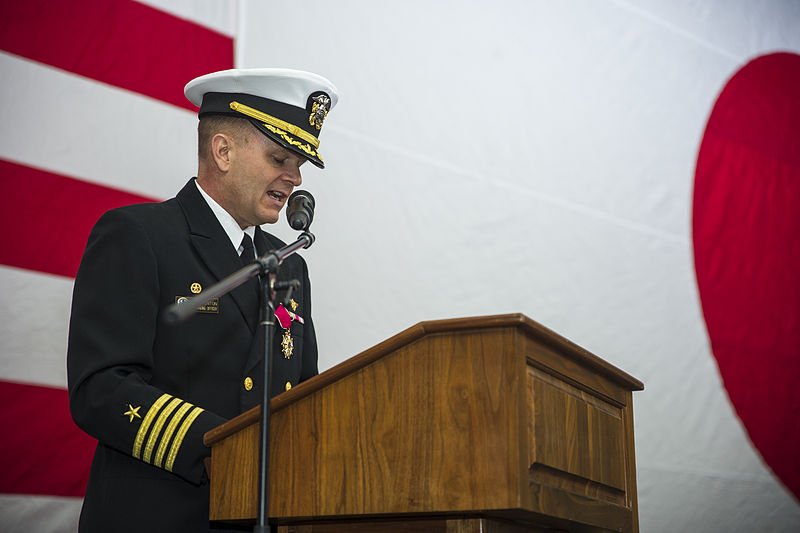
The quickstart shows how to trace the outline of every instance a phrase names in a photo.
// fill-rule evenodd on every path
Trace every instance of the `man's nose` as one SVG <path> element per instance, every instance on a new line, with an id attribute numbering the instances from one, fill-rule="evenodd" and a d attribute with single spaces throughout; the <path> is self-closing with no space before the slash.
<path id="1" fill-rule="evenodd" d="M 290 181 L 294 187 L 299 187 L 302 183 L 302 176 L 299 168 L 295 168 L 286 172 L 285 176 L 286 176 L 287 181 Z"/>

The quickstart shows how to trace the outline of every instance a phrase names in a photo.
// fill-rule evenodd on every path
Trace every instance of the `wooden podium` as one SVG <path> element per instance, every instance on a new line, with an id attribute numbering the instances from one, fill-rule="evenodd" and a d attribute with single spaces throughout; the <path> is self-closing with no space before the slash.
<path id="1" fill-rule="evenodd" d="M 422 322 L 272 399 L 269 517 L 279 532 L 316 533 L 355 531 L 440 531 L 444 532 L 603 531 L 638 532 L 632 393 L 644 387 L 638 380 L 523 315 L 506 315 Z M 256 518 L 259 414 L 257 407 L 206 433 L 205 444 L 212 447 L 210 520 L 253 524 Z"/>

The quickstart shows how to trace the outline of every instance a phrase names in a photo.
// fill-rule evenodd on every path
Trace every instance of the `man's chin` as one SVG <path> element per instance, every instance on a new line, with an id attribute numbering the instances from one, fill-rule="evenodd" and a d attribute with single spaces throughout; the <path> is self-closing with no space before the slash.
<path id="1" fill-rule="evenodd" d="M 280 212 L 269 211 L 271 212 L 261 213 L 259 219 L 259 225 L 270 224 L 274 224 L 279 220 Z"/>

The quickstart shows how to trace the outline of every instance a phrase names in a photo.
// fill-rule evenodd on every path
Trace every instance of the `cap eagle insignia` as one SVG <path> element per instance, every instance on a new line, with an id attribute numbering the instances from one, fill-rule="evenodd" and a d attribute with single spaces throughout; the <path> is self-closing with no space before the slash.
<path id="1" fill-rule="evenodd" d="M 331 107 L 331 100 L 326 94 L 321 94 L 312 98 L 313 105 L 312 103 L 311 113 L 309 117 L 309 123 L 318 130 L 320 129 Z"/>

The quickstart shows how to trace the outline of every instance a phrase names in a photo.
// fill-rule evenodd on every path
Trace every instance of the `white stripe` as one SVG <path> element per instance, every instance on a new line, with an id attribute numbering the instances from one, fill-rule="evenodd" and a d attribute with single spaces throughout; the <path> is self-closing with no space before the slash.
<path id="1" fill-rule="evenodd" d="M 66 387 L 66 371 L 65 366 L 67 339 L 73 280 L 66 278 L 3 266 L 0 266 L 0 285 L 3 295 L 0 311 L 0 379 L 61 387 Z"/>
<path id="2" fill-rule="evenodd" d="M 237 0 L 135 0 L 141 3 L 145 4 L 183 19 L 191 21 L 231 37 L 235 36 L 237 21 L 236 17 L 237 9 Z"/>
<path id="3" fill-rule="evenodd" d="M 0 145 L 0 157 L 31 166 L 105 185 L 162 199 L 170 198 L 197 171 L 196 142 L 197 117 L 194 113 L 139 94 L 97 82 L 0 51 L 0 67 L 4 80 L 0 87 L 0 133 L 4 141 Z"/>
<path id="4" fill-rule="evenodd" d="M 688 240 L 687 235 L 664 230 L 655 225 L 643 223 L 593 206 L 582 204 L 567 197 L 550 194 L 536 189 L 528 183 L 523 184 L 501 177 L 487 175 L 473 168 L 462 166 L 430 153 L 413 150 L 363 134 L 358 131 L 330 124 L 327 130 L 329 136 L 326 140 L 331 141 L 332 133 L 339 134 L 356 142 L 369 145 L 378 150 L 385 150 L 388 158 L 394 160 L 398 157 L 417 161 L 422 164 L 440 169 L 479 183 L 487 183 L 491 182 L 491 186 L 507 190 L 516 195 L 523 195 L 581 214 L 616 225 L 620 227 L 659 238 L 686 244 Z"/>
<path id="5" fill-rule="evenodd" d="M 83 499 L 62 497 L 42 496 L 16 495 L 1 494 L 0 499 L 0 528 L 3 533 L 73 533 L 77 531 L 78 520 Z"/>

